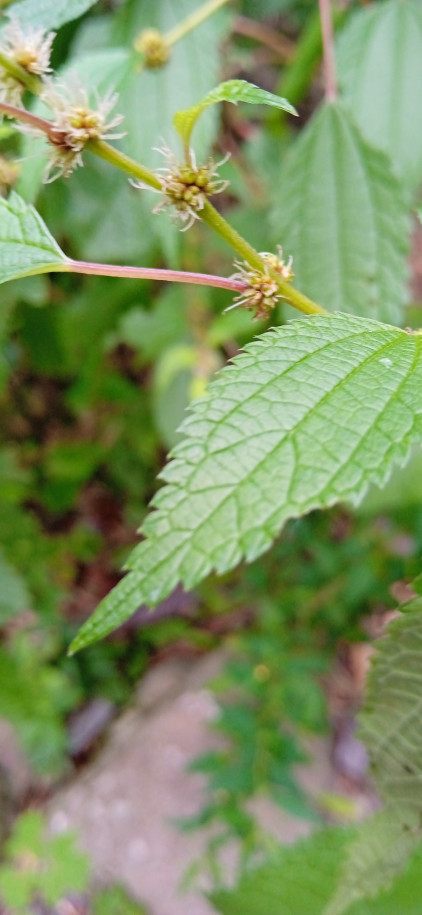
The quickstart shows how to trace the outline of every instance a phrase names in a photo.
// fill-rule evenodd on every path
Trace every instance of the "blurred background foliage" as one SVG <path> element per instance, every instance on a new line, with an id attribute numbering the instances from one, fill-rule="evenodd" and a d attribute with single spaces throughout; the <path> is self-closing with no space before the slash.
<path id="1" fill-rule="evenodd" d="M 11 720 L 34 772 L 34 783 L 50 786 L 86 752 L 71 739 L 74 717 L 97 699 L 107 700 L 112 714 L 129 700 L 134 685 L 152 662 L 173 652 L 203 653 L 223 644 L 229 661 L 213 688 L 221 710 L 217 726 L 225 747 L 193 762 L 208 777 L 208 800 L 198 817 L 183 828 L 219 822 L 221 840 L 236 834 L 252 851 L 258 840 L 257 826 L 245 802 L 263 789 L 294 814 L 318 819 L 321 813 L 294 780 L 294 765 L 307 758 L 306 738 L 330 727 L 325 678 L 346 644 L 368 639 L 368 620 L 394 606 L 398 585 L 415 577 L 422 543 L 422 487 L 418 454 L 392 480 L 384 492 L 370 492 L 358 513 L 342 508 L 290 522 L 270 555 L 219 580 L 212 578 L 192 596 L 178 591 L 150 618 L 142 608 L 128 624 L 104 642 L 68 660 L 65 649 L 80 625 L 116 581 L 155 486 L 154 482 L 189 402 L 203 393 L 212 374 L 266 326 L 241 310 L 222 316 L 228 294 L 216 290 L 113 279 L 56 275 L 13 282 L 2 287 L 0 317 L 0 716 Z M 222 79 L 246 78 L 267 89 L 285 94 L 299 109 L 300 123 L 290 123 L 281 113 L 257 108 L 252 115 L 230 105 L 206 115 L 194 131 L 198 156 L 231 157 L 221 172 L 231 185 L 220 201 L 226 215 L 259 250 L 274 248 L 276 215 L 269 216 L 279 185 L 280 161 L 322 97 L 320 40 L 314 0 L 260 0 L 236 0 L 176 44 L 169 65 L 158 71 L 136 71 L 128 51 L 140 29 L 154 25 L 167 32 L 199 5 L 197 1 L 99 0 L 86 15 L 61 27 L 54 46 L 54 66 L 65 73 L 70 67 L 100 91 L 117 88 L 127 134 L 120 146 L 154 169 L 163 165 L 157 147 L 177 142 L 170 123 L 174 112 L 192 104 Z M 43 150 L 37 142 L 15 137 L 3 124 L 0 136 L 0 154 L 20 159 L 17 190 L 35 204 L 63 249 L 73 258 L 231 274 L 232 253 L 199 222 L 183 236 L 167 217 L 152 216 L 153 193 L 135 191 L 125 176 L 87 153 L 85 166 L 66 180 L 42 186 Z M 353 69 L 345 38 L 352 19 L 364 13 L 356 2 L 334 8 L 345 60 L 344 81 Z M 420 324 L 418 292 L 403 310 L 403 326 Z M 272 324 L 292 317 L 281 308 Z"/>

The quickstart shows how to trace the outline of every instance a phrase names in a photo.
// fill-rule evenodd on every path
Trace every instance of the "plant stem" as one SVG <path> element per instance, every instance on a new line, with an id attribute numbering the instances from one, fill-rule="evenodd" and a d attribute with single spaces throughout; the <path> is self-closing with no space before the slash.
<path id="1" fill-rule="evenodd" d="M 143 268 L 128 266 L 101 264 L 69 260 L 65 269 L 70 272 L 81 274 L 122 277 L 126 278 L 163 281 L 209 286 L 240 292 L 244 291 L 246 285 L 238 280 L 217 276 L 199 273 L 150 268 Z"/>
<path id="2" fill-rule="evenodd" d="M 0 51 L 0 66 L 4 69 L 18 82 L 24 86 L 30 91 L 35 94 L 39 93 L 41 83 L 38 77 L 27 72 L 27 70 L 11 60 Z"/>
<path id="3" fill-rule="evenodd" d="M 53 124 L 50 122 L 33 114 L 25 109 L 4 102 L 0 102 L 0 111 L 7 116 L 23 122 L 45 133 L 48 139 L 51 136 L 53 128 Z"/>
<path id="4" fill-rule="evenodd" d="M 319 5 L 321 24 L 325 78 L 325 89 L 326 101 L 331 102 L 337 98 L 337 85 L 334 46 L 334 39 L 330 0 L 319 0 Z"/>
<path id="5" fill-rule="evenodd" d="M 200 212 L 201 219 L 219 235 L 254 269 L 260 272 L 265 271 L 265 265 L 260 255 L 224 218 L 213 206 L 209 200 L 205 200 L 203 208 Z M 147 168 L 102 140 L 91 140 L 86 145 L 86 149 L 128 174 L 136 178 L 148 186 L 160 191 L 162 186 L 159 178 Z M 325 310 L 301 293 L 274 271 L 270 270 L 270 274 L 277 284 L 282 297 L 291 305 L 306 314 L 326 313 Z M 53 124 L 23 109 L 0 102 L 0 111 L 24 122 L 44 132 L 48 138 L 54 142 L 55 129 Z M 107 265 L 85 265 L 86 269 L 78 272 L 95 272 L 93 267 L 101 268 L 104 275 L 137 276 L 147 278 L 145 272 L 137 274 L 133 272 L 144 268 L 120 268 L 130 273 L 110 273 L 114 268 Z M 244 288 L 243 284 L 224 286 L 223 282 L 231 283 L 236 281 L 224 280 L 224 278 L 215 278 L 219 280 L 215 285 L 237 290 Z M 175 279 L 167 275 L 167 279 L 182 282 L 198 282 L 198 280 Z M 149 278 L 158 278 L 155 271 Z M 213 285 L 210 277 L 207 281 L 208 285 Z"/>
<path id="6" fill-rule="evenodd" d="M 151 171 L 114 147 L 101 140 L 92 140 L 87 143 L 85 148 L 92 153 L 108 162 L 128 174 L 139 179 L 142 182 L 157 190 L 161 190 L 161 183 L 158 177 Z"/>
<path id="7" fill-rule="evenodd" d="M 282 75 L 276 87 L 276 93 L 286 98 L 295 106 L 300 103 L 308 91 L 316 68 L 321 61 L 322 47 L 321 21 L 318 9 L 313 12 L 308 18 L 301 34 L 291 61 L 283 70 Z M 348 7 L 333 6 L 332 11 L 332 23 L 335 30 L 342 25 L 348 13 Z M 278 125 L 284 122 L 288 113 L 274 109 L 270 109 L 266 122 Z"/>
<path id="8" fill-rule="evenodd" d="M 198 214 L 202 220 L 215 231 L 253 268 L 261 272 L 266 268 L 260 255 L 224 218 L 214 207 L 209 200 L 205 200 L 203 208 Z"/>
<path id="9" fill-rule="evenodd" d="M 166 43 L 169 47 L 178 41 L 203 22 L 221 7 L 226 4 L 229 0 L 209 0 L 204 5 L 185 18 L 182 22 L 169 31 L 164 37 Z"/>

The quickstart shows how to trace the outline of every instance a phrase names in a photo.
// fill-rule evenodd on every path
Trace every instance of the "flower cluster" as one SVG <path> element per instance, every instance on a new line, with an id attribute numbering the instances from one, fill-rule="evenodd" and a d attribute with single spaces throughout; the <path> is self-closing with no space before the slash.
<path id="1" fill-rule="evenodd" d="M 120 124 L 123 119 L 122 115 L 109 116 L 118 98 L 117 94 L 111 94 L 98 101 L 95 110 L 91 107 L 87 91 L 73 79 L 65 86 L 46 79 L 40 97 L 53 113 L 52 124 L 48 137 L 49 145 L 48 159 L 43 181 L 47 183 L 62 175 L 67 178 L 78 166 L 82 165 L 82 151 L 89 141 L 103 139 L 116 139 L 122 137 L 123 133 L 114 133 L 114 128 Z M 25 126 L 21 129 L 36 135 L 43 135 L 39 130 Z"/>
<path id="2" fill-rule="evenodd" d="M 46 33 L 43 29 L 30 29 L 25 32 L 17 21 L 12 21 L 3 29 L 0 52 L 5 64 L 0 64 L 0 101 L 19 106 L 25 86 L 21 71 L 25 70 L 28 75 L 40 77 L 40 99 L 52 110 L 52 116 L 43 129 L 23 123 L 18 126 L 21 131 L 37 136 L 47 137 L 49 144 L 47 164 L 43 181 L 49 182 L 62 175 L 67 178 L 82 162 L 82 151 L 89 141 L 104 139 L 116 139 L 124 135 L 112 131 L 124 118 L 120 115 L 109 116 L 117 100 L 117 95 L 109 94 L 92 107 L 86 90 L 71 76 L 66 86 L 54 81 L 49 77 L 51 48 L 55 33 L 51 32 Z M 6 58 L 10 65 L 10 70 L 5 66 Z M 14 68 L 19 68 L 14 74 Z"/>
<path id="3" fill-rule="evenodd" d="M 197 167 L 194 151 L 190 149 L 189 162 L 181 163 L 170 149 L 165 146 L 157 150 L 165 156 L 167 164 L 156 172 L 161 183 L 160 200 L 152 212 L 156 214 L 167 208 L 171 209 L 175 220 L 183 223 L 182 232 L 191 227 L 194 221 L 199 218 L 198 213 L 203 209 L 205 200 L 209 197 L 221 192 L 228 186 L 228 182 L 218 177 L 218 167 L 227 160 L 227 156 L 217 164 L 210 158 L 207 164 Z M 142 182 L 132 182 L 135 187 L 146 188 Z"/>
<path id="4" fill-rule="evenodd" d="M 244 289 L 235 299 L 233 305 L 226 309 L 226 312 L 236 307 L 242 307 L 254 312 L 254 319 L 267 319 L 279 300 L 283 297 L 276 279 L 277 273 L 284 281 L 291 281 L 294 275 L 292 269 L 292 257 L 285 263 L 281 246 L 278 246 L 277 254 L 263 251 L 260 255 L 265 265 L 264 272 L 254 269 L 246 262 L 234 262 L 239 271 L 233 275 L 232 279 L 238 280 L 244 284 Z"/>
<path id="5" fill-rule="evenodd" d="M 50 71 L 50 58 L 52 43 L 55 36 L 54 32 L 46 32 L 41 28 L 24 31 L 17 20 L 12 20 L 3 30 L 0 45 L 0 53 L 12 63 L 23 69 L 29 74 L 42 77 Z M 5 68 L 0 65 L 0 99 L 10 104 L 20 105 L 25 85 L 9 73 Z"/>
<path id="6" fill-rule="evenodd" d="M 140 32 L 134 43 L 135 50 L 142 54 L 144 65 L 149 68 L 158 68 L 164 66 L 170 58 L 170 48 L 162 34 L 157 29 L 149 28 Z"/>

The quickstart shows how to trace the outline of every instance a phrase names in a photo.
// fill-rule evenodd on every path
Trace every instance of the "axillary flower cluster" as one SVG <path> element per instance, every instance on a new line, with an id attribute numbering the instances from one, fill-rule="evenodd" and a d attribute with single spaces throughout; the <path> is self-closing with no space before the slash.
<path id="1" fill-rule="evenodd" d="M 55 36 L 55 32 L 45 32 L 42 28 L 23 31 L 17 20 L 13 20 L 3 29 L 0 45 L 0 52 L 9 60 L 30 75 L 43 77 L 52 71 L 49 65 L 52 45 Z M 25 86 L 18 78 L 13 76 L 0 63 L 0 99 L 12 105 L 20 105 Z"/>
<path id="2" fill-rule="evenodd" d="M 156 214 L 166 209 L 170 208 L 174 220 L 182 223 L 182 231 L 188 230 L 199 216 L 199 212 L 203 209 L 205 200 L 210 196 L 220 193 L 227 187 L 229 182 L 219 178 L 217 169 L 227 160 L 227 156 L 217 164 L 210 157 L 206 165 L 197 167 L 194 151 L 190 149 L 188 162 L 179 162 L 173 151 L 164 146 L 156 150 L 165 157 L 166 166 L 157 170 L 157 176 L 161 182 L 160 199 L 152 211 Z M 131 181 L 134 187 L 144 189 L 149 187 L 141 182 Z"/>
<path id="3" fill-rule="evenodd" d="M 254 313 L 254 319 L 267 319 L 272 311 L 283 296 L 279 288 L 276 277 L 278 276 L 285 281 L 290 282 L 294 276 L 292 268 L 292 256 L 286 262 L 284 261 L 282 247 L 278 245 L 277 254 L 266 252 L 260 253 L 265 268 L 261 272 L 250 267 L 248 263 L 234 262 L 238 270 L 231 278 L 243 283 L 245 289 L 235 298 L 234 303 L 225 310 L 226 312 L 238 307 L 246 308 Z"/>
<path id="4" fill-rule="evenodd" d="M 89 140 L 116 139 L 124 135 L 112 131 L 123 119 L 122 115 L 109 116 L 117 100 L 117 94 L 111 94 L 97 101 L 97 107 L 93 110 L 86 90 L 71 76 L 66 86 L 50 77 L 50 54 L 55 33 L 37 29 L 23 30 L 18 22 L 13 20 L 3 31 L 0 43 L 0 52 L 11 64 L 40 79 L 39 97 L 50 109 L 52 113 L 48 135 L 49 146 L 44 181 L 49 182 L 60 176 L 68 177 L 82 162 L 82 152 Z M 0 100 L 15 105 L 21 105 L 25 84 L 0 64 Z M 45 138 L 45 132 L 31 125 L 20 124 L 21 131 Z"/>

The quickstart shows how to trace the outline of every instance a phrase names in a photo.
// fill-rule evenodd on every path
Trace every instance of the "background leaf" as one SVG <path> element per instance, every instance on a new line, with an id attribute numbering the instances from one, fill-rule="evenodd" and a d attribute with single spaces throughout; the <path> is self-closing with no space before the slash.
<path id="1" fill-rule="evenodd" d="M 219 75 L 219 42 L 227 29 L 229 21 L 226 11 L 222 9 L 200 26 L 189 33 L 172 47 L 170 59 L 164 67 L 139 71 L 133 66 L 132 76 L 122 89 L 119 101 L 119 110 L 125 114 L 125 128 L 128 132 L 122 144 L 126 152 L 137 160 L 152 167 L 160 167 L 164 164 L 154 148 L 163 144 L 173 147 L 175 139 L 172 116 L 181 108 L 188 108 L 215 86 Z M 177 5 L 168 0 L 155 4 L 133 1 L 126 4 L 118 19 L 112 40 L 123 46 L 131 46 L 142 29 L 154 27 L 164 33 L 168 32 L 198 7 L 197 0 L 178 0 Z M 214 112 L 209 112 L 202 120 L 196 134 L 195 148 L 199 159 L 206 155 L 215 136 L 216 122 Z"/>
<path id="2" fill-rule="evenodd" d="M 158 510 L 150 514 L 142 530 L 148 538 L 133 551 L 128 564 L 131 572 L 103 602 L 73 642 L 74 650 L 110 632 L 142 603 L 155 605 L 181 581 L 189 589 L 213 569 L 222 574 L 245 557 L 251 561 L 267 549 L 287 519 L 345 499 L 358 502 L 369 482 L 384 483 L 394 462 L 405 462 L 412 441 L 421 437 L 421 337 L 352 316 L 339 315 L 308 318 L 260 336 L 210 385 L 208 396 L 196 403 L 184 427 L 186 438 L 173 452 L 173 459 L 161 475 L 167 483 L 152 502 Z"/>
<path id="3" fill-rule="evenodd" d="M 364 143 L 346 110 L 338 103 L 324 104 L 303 132 L 286 158 L 274 191 L 275 205 L 272 219 L 276 243 L 281 242 L 286 254 L 292 254 L 297 284 L 305 293 L 331 310 L 343 310 L 399 324 L 403 322 L 403 309 L 407 296 L 407 260 L 409 228 L 408 209 L 404 193 L 391 172 L 387 159 Z"/>
<path id="4" fill-rule="evenodd" d="M 281 109 L 294 115 L 298 114 L 293 106 L 285 99 L 264 90 L 244 80 L 228 80 L 222 83 L 209 93 L 200 102 L 188 109 L 179 111 L 175 115 L 173 121 L 177 130 L 185 144 L 189 144 L 192 130 L 199 116 L 206 108 L 223 101 L 231 102 L 235 104 L 242 102 L 253 104 L 263 104 Z"/>
<path id="5" fill-rule="evenodd" d="M 368 749 L 373 775 L 380 794 L 390 805 L 417 810 L 422 817 L 422 733 L 419 725 L 422 705 L 422 670 L 420 661 L 422 642 L 422 597 L 418 596 L 403 607 L 403 614 L 391 623 L 384 638 L 379 641 L 368 680 L 367 694 L 361 718 L 361 735 Z"/>
<path id="6" fill-rule="evenodd" d="M 368 141 L 389 154 L 403 181 L 415 187 L 422 178 L 422 119 L 414 114 L 419 110 L 422 79 L 422 8 L 420 2 L 388 0 L 356 11 L 340 37 L 338 45 L 338 74 L 344 97 L 365 137 Z"/>
<path id="7" fill-rule="evenodd" d="M 378 895 L 382 891 L 387 890 L 408 864 L 410 856 L 421 843 L 421 833 L 417 812 L 404 807 L 400 811 L 390 806 L 373 816 L 359 827 L 356 838 L 348 845 L 346 859 L 340 870 L 338 886 L 328 906 L 324 911 L 324 915 L 341 915 L 355 910 L 355 906 L 350 910 L 351 905 L 355 902 L 357 913 L 366 912 L 366 904 L 362 910 L 358 904 Z"/>
<path id="8" fill-rule="evenodd" d="M 282 847 L 273 855 L 269 861 L 242 877 L 236 889 L 218 891 L 210 894 L 210 899 L 217 911 L 226 915 L 299 915 L 309 914 L 322 915 L 324 908 L 334 890 L 341 855 L 350 836 L 350 831 L 335 829 L 322 831 L 307 840 L 299 842 L 290 847 Z"/>
<path id="9" fill-rule="evenodd" d="M 3 13 L 10 19 L 18 19 L 23 26 L 50 29 L 56 29 L 66 23 L 79 17 L 94 5 L 97 0 L 19 0 L 13 4 Z"/>
<path id="10" fill-rule="evenodd" d="M 0 283 L 16 278 L 54 270 L 67 263 L 67 259 L 53 238 L 39 215 L 34 208 L 26 203 L 16 194 L 11 194 L 8 200 L 0 199 Z"/>
<path id="11" fill-rule="evenodd" d="M 217 912 L 227 915 L 278 915 L 327 915 L 326 905 L 338 879 L 341 861 L 353 831 L 340 829 L 326 829 L 308 839 L 280 849 L 266 862 L 242 876 L 236 888 L 214 891 L 209 897 Z M 347 915 L 419 915 L 422 890 L 422 846 L 412 856 L 406 872 L 396 879 L 392 887 L 382 892 L 374 900 L 360 899 L 347 908 Z"/>

